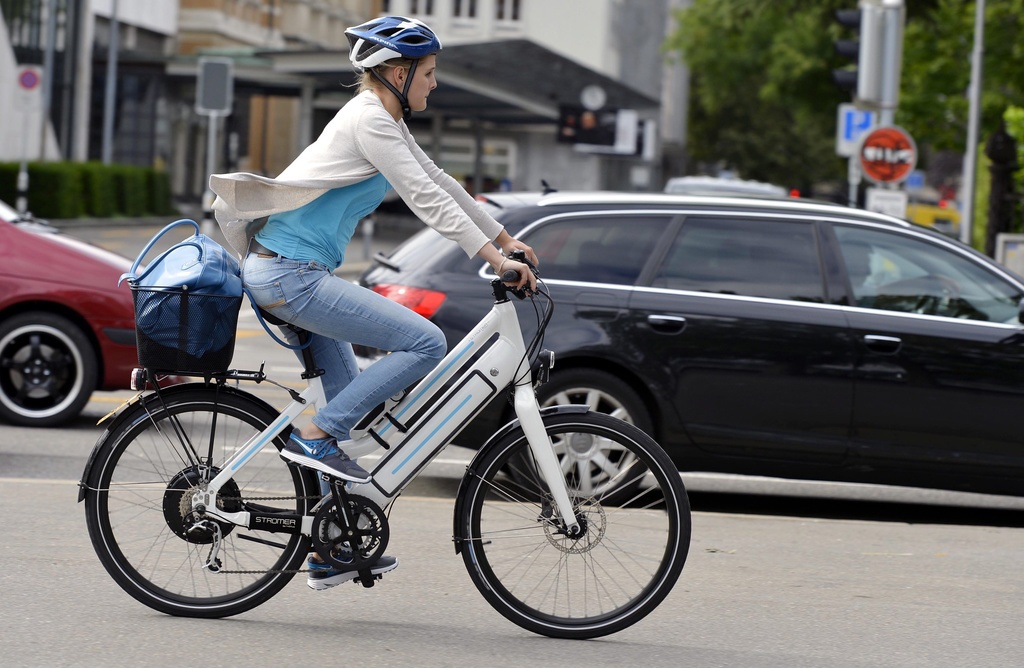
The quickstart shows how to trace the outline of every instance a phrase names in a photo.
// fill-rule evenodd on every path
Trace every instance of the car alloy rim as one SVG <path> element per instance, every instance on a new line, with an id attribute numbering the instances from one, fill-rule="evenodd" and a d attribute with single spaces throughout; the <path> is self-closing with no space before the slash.
<path id="1" fill-rule="evenodd" d="M 31 325 L 12 330 L 0 342 L 0 400 L 9 410 L 20 415 L 41 418 L 58 414 L 74 401 L 82 390 L 83 377 L 80 371 L 84 364 L 79 350 L 66 334 L 58 329 L 43 325 Z"/>
<path id="2" fill-rule="evenodd" d="M 579 480 L 581 491 L 598 498 L 620 487 L 623 483 L 620 473 L 633 465 L 634 459 L 630 453 L 623 452 L 610 441 L 583 434 L 566 434 L 552 443 L 564 474 Z M 569 387 L 558 392 L 543 402 L 543 407 L 563 404 L 587 405 L 591 410 L 608 414 L 632 424 L 633 420 L 624 406 L 614 397 L 595 388 L 585 387 Z"/>

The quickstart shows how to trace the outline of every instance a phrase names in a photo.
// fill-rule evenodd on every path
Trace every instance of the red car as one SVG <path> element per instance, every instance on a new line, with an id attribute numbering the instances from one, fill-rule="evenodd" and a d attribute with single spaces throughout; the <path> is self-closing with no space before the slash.
<path id="1" fill-rule="evenodd" d="M 138 366 L 132 294 L 126 282 L 118 286 L 118 278 L 131 267 L 129 259 L 60 233 L 48 225 L 35 222 L 17 222 L 17 212 L 0 201 L 0 420 L 15 424 L 33 426 L 53 426 L 77 417 L 94 391 L 128 389 L 133 367 Z"/>

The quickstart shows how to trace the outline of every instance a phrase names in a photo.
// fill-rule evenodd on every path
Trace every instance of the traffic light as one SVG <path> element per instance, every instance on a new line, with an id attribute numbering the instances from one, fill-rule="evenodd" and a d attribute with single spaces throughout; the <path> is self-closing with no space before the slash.
<path id="1" fill-rule="evenodd" d="M 900 67 L 902 56 L 902 44 L 905 13 L 902 0 L 860 0 L 858 8 L 835 11 L 835 19 L 841 26 L 857 34 L 858 40 L 840 39 L 833 43 L 837 54 L 856 63 L 856 67 L 833 70 L 833 79 L 841 88 L 854 92 L 857 106 L 863 108 L 894 108 L 898 97 Z"/>
<path id="2" fill-rule="evenodd" d="M 857 88 L 858 78 L 858 68 L 847 68 L 832 70 L 833 81 L 842 89 L 855 93 Z M 844 27 L 856 33 L 860 31 L 861 17 L 861 10 L 856 9 L 835 10 L 835 17 L 837 22 Z M 836 53 L 854 63 L 858 63 L 860 42 L 852 39 L 841 39 L 834 42 L 834 48 Z"/>

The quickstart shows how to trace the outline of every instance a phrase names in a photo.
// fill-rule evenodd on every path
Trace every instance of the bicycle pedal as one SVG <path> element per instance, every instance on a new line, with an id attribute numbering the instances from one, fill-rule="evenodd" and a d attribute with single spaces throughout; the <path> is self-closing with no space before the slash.
<path id="1" fill-rule="evenodd" d="M 357 577 L 353 579 L 353 582 L 360 584 L 365 588 L 372 588 L 376 581 L 383 579 L 383 574 L 374 574 L 368 571 L 361 571 Z"/>

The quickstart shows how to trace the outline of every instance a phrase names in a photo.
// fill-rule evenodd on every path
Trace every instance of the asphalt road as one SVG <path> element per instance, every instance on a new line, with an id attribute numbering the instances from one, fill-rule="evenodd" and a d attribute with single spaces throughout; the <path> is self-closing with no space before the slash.
<path id="1" fill-rule="evenodd" d="M 97 394 L 81 418 L 61 429 L 26 429 L 0 425 L 0 514 L 7 530 L 0 544 L 0 640 L 6 666 L 176 666 L 208 662 L 214 665 L 267 666 L 356 663 L 377 666 L 741 666 L 745 667 L 964 666 L 1016 666 L 1024 663 L 1024 579 L 1020 567 L 1024 546 L 1024 504 L 1021 500 L 923 490 L 684 474 L 695 511 L 690 557 L 678 586 L 651 616 L 619 634 L 592 642 L 560 641 L 534 636 L 501 618 L 474 588 L 451 544 L 452 495 L 469 452 L 453 447 L 393 506 L 391 552 L 402 566 L 370 591 L 348 584 L 326 592 L 312 592 L 298 579 L 271 601 L 234 619 L 204 621 L 169 617 L 146 608 L 122 592 L 99 564 L 87 533 L 75 485 L 100 428 L 94 423 L 129 393 Z M 243 315 L 236 354 L 246 365 L 264 362 L 275 377 L 294 377 L 295 362 Z"/>
<path id="2" fill-rule="evenodd" d="M 194 664 L 268 666 L 356 663 L 375 666 L 741 666 L 748 667 L 851 666 L 1016 666 L 1024 657 L 1018 634 L 1024 621 L 1020 559 L 1024 546 L 1024 531 L 999 527 L 765 515 L 754 513 L 696 511 L 690 557 L 678 586 L 653 614 L 630 629 L 597 641 L 558 641 L 531 635 L 501 618 L 474 589 L 450 543 L 452 499 L 442 496 L 403 496 L 393 508 L 391 552 L 402 565 L 370 591 L 349 584 L 324 592 L 312 592 L 297 579 L 268 604 L 226 621 L 171 618 L 148 609 L 123 593 L 103 570 L 90 545 L 73 480 L 11 477 L 7 468 L 0 481 L 0 512 L 7 529 L 0 548 L 1 623 L 6 666 L 169 666 Z"/>

